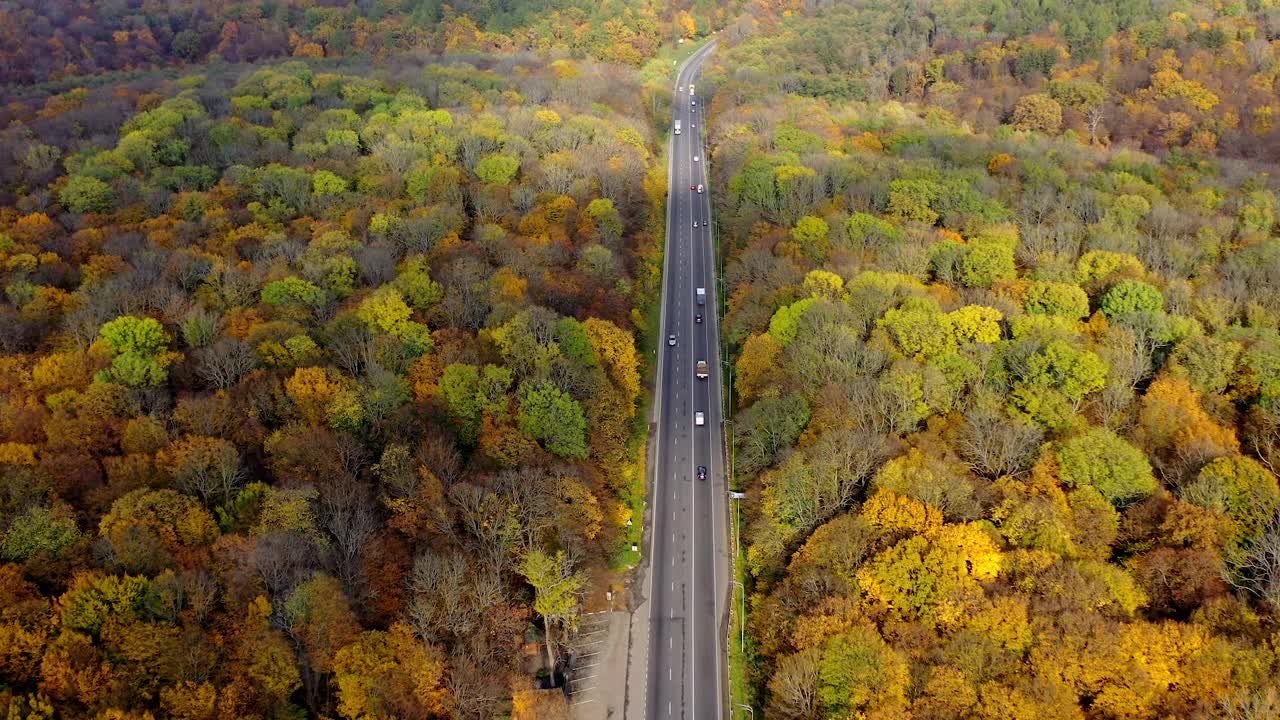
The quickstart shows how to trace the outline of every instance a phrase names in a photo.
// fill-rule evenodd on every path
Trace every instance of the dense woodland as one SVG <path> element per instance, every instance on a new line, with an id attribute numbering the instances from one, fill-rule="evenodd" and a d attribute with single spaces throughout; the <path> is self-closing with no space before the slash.
<path id="1" fill-rule="evenodd" d="M 1003 3 L 958 1 L 946 3 L 832 3 L 784 17 L 757 11 L 734 23 L 699 90 L 711 94 L 710 157 L 725 270 L 725 342 L 734 361 L 734 462 L 743 502 L 748 645 L 743 695 L 771 720 L 1274 718 L 1280 716 L 1280 244 L 1277 234 L 1276 136 L 1268 119 L 1276 102 L 1275 15 L 1267 3 Z"/>
<path id="2" fill-rule="evenodd" d="M 652 0 L 530 0 L 512 3 L 492 0 L 360 0 L 277 0 L 262 2 L 243 0 L 119 0 L 113 3 L 90 0 L 13 0 L 0 5 L 0 84 L 58 81 L 107 72 L 132 71 L 214 60 L 241 62 L 291 56 L 313 58 L 363 55 L 388 58 L 405 49 L 510 51 L 519 49 L 564 52 L 638 66 L 653 55 L 661 42 L 707 32 L 712 24 L 721 24 L 736 2 L 659 3 Z"/>
<path id="3" fill-rule="evenodd" d="M 709 97 L 712 180 L 727 300 L 723 337 L 733 360 L 733 463 L 743 502 L 748 639 L 737 696 L 769 719 L 1273 719 L 1280 715 L 1280 253 L 1276 222 L 1280 11 L 1271 2 L 922 0 L 663 4 L 648 2 L 14 2 L 0 7 L 0 281 L 0 708 L 11 718 L 555 718 L 564 696 L 534 690 L 572 642 L 574 625 L 633 564 L 643 508 L 644 392 L 660 269 L 670 62 L 659 43 L 728 23 L 700 92 Z"/>
<path id="4" fill-rule="evenodd" d="M 628 66 L 527 54 L 431 56 L 417 53 L 380 65 L 289 62 L 194 73 L 175 80 L 74 90 L 50 96 L 0 134 L 6 152 L 0 212 L 0 703 L 9 718 L 555 718 L 565 696 L 534 693 L 538 676 L 562 657 L 580 611 L 598 606 L 635 558 L 643 502 L 642 337 L 657 298 L 666 176 L 653 115 L 670 102 Z"/>

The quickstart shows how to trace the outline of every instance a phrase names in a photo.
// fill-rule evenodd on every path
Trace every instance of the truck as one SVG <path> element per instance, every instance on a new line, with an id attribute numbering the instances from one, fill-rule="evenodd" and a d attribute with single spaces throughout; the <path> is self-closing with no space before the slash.
<path id="1" fill-rule="evenodd" d="M 695 89 L 694 84 L 691 83 L 689 86 L 689 95 L 690 97 L 694 96 L 695 93 Z"/>
<path id="2" fill-rule="evenodd" d="M 682 130 L 682 120 L 675 120 L 674 129 L 674 135 L 680 135 Z"/>
<path id="3" fill-rule="evenodd" d="M 704 306 L 706 303 L 706 291 L 704 287 L 700 287 L 696 289 L 696 298 L 698 306 Z"/>
<path id="4" fill-rule="evenodd" d="M 696 375 L 698 379 L 704 380 L 708 378 L 708 364 L 706 360 L 698 360 L 696 364 Z"/>

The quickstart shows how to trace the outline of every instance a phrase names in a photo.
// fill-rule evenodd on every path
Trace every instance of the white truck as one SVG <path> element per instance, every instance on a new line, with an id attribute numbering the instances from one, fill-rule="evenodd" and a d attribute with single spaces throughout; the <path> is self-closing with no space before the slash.
<path id="1" fill-rule="evenodd" d="M 689 97 L 693 97 L 695 93 L 695 88 L 694 84 L 691 83 L 689 86 Z"/>
<path id="2" fill-rule="evenodd" d="M 696 375 L 698 379 L 704 380 L 708 378 L 708 364 L 706 360 L 698 360 L 696 364 Z"/>
<path id="3" fill-rule="evenodd" d="M 704 306 L 706 303 L 706 291 L 704 287 L 700 287 L 696 289 L 696 298 L 698 306 Z"/>
<path id="4" fill-rule="evenodd" d="M 682 131 L 682 120 L 675 120 L 674 127 L 674 135 L 680 135 Z"/>

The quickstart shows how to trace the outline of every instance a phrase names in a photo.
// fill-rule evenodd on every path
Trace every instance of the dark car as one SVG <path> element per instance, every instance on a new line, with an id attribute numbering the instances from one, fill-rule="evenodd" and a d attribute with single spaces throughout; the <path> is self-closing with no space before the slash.
<path id="1" fill-rule="evenodd" d="M 703 322 L 703 314 L 699 313 L 695 315 L 695 322 L 699 324 Z"/>
<path id="2" fill-rule="evenodd" d="M 697 466 L 697 472 L 698 480 L 705 481 L 707 474 L 707 470 L 705 466 Z"/>

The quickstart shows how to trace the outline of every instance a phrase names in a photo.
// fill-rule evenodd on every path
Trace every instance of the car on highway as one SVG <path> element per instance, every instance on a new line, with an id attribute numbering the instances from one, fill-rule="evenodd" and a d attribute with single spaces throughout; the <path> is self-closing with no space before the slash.
<path id="1" fill-rule="evenodd" d="M 699 160 L 699 156 L 696 155 L 692 157 L 694 162 L 698 162 Z"/>
<path id="2" fill-rule="evenodd" d="M 676 337 L 673 333 L 668 336 L 668 346 L 675 346 L 677 343 Z"/>
<path id="3" fill-rule="evenodd" d="M 704 191 L 704 186 L 700 184 L 698 185 L 697 186 L 697 192 L 699 193 L 703 193 Z"/>
<path id="4" fill-rule="evenodd" d="M 699 225 L 698 221 L 693 221 L 693 228 L 698 228 L 699 226 Z"/>
<path id="5" fill-rule="evenodd" d="M 691 107 L 696 107 L 696 100 L 691 100 L 691 104 L 690 102 Z"/>
<path id="6" fill-rule="evenodd" d="M 703 316 L 701 313 L 697 313 L 696 315 L 695 313 L 695 323 L 701 324 L 703 321 Z"/>
<path id="7" fill-rule="evenodd" d="M 693 191 L 697 190 L 699 186 L 695 185 L 691 185 L 691 191 Z"/>
<path id="8" fill-rule="evenodd" d="M 705 414 L 700 411 L 695 413 L 695 426 L 705 426 Z"/>
<path id="9" fill-rule="evenodd" d="M 705 466 L 697 466 L 697 476 L 699 481 L 705 481 L 707 476 L 707 470 Z"/>

